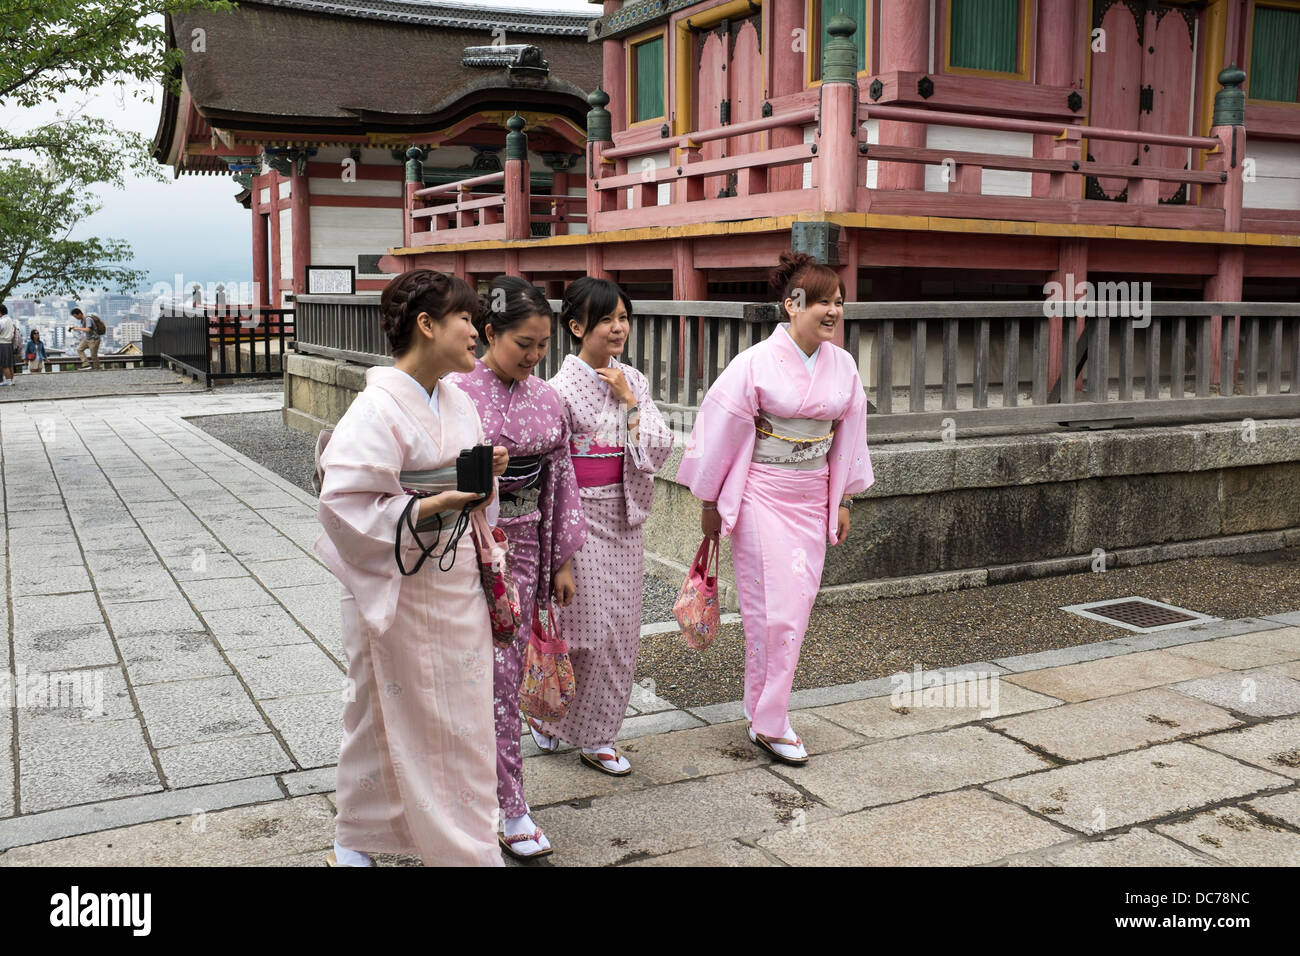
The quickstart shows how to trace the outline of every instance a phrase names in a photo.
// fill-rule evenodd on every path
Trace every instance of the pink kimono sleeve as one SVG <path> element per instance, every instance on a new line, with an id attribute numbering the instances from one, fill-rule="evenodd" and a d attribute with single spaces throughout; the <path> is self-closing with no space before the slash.
<path id="1" fill-rule="evenodd" d="M 398 479 L 403 453 L 391 425 L 366 404 L 354 419 L 341 421 L 321 458 L 324 471 L 318 514 L 330 547 L 319 548 L 324 562 L 356 599 L 361 620 L 371 635 L 381 634 L 389 628 L 395 615 L 401 576 L 395 563 L 394 546 L 398 522 L 411 497 L 403 492 Z"/>
<path id="2" fill-rule="evenodd" d="M 651 396 L 648 380 L 636 369 L 634 374 L 629 376 L 638 404 L 639 416 L 636 447 L 631 457 L 637 470 L 652 476 L 656 474 L 671 454 L 674 442 L 672 433 Z"/>
<path id="3" fill-rule="evenodd" d="M 828 501 L 828 536 L 832 544 L 838 543 L 836 535 L 838 506 L 842 499 L 865 490 L 875 481 L 866 438 L 867 400 L 860 379 L 854 366 L 852 392 L 848 409 L 836 428 L 836 433 L 828 454 L 830 495 Z"/>
<path id="4" fill-rule="evenodd" d="M 701 405 L 676 476 L 678 482 L 687 485 L 693 495 L 703 501 L 717 501 L 722 523 L 722 536 L 728 536 L 738 517 L 740 501 L 756 439 L 755 421 L 758 405 L 756 392 L 750 380 L 750 363 L 739 356 L 727 366 L 709 390 Z"/>

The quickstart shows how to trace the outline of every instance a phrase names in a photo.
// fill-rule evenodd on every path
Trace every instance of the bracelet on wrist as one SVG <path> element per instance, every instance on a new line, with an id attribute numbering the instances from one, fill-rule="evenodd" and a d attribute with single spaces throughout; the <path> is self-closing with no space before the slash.
<path id="1" fill-rule="evenodd" d="M 851 510 L 851 499 L 843 499 L 839 504 L 839 508 L 847 510 Z"/>
<path id="2" fill-rule="evenodd" d="M 702 506 L 702 510 L 707 511 L 717 511 L 717 505 L 704 503 Z"/>

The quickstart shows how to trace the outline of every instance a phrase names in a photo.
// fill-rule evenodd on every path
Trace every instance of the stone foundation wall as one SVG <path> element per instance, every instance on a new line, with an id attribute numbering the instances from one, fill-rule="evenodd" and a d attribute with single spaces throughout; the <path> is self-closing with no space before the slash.
<path id="1" fill-rule="evenodd" d="M 1136 428 L 932 442 L 882 444 L 871 449 L 877 483 L 854 501 L 852 530 L 845 543 L 828 549 L 819 603 L 931 592 L 1097 568 L 1112 568 L 1199 555 L 1240 553 L 1300 545 L 1300 420 L 1257 421 L 1250 430 L 1237 423 Z M 284 419 L 287 425 L 314 433 L 341 416 L 364 383 L 364 366 L 296 354 L 286 362 Z M 655 507 L 644 528 L 647 569 L 680 581 L 700 542 L 698 501 L 673 480 L 681 455 L 680 444 L 656 480 Z M 736 608 L 729 545 L 723 542 L 721 572 L 724 605 Z"/>

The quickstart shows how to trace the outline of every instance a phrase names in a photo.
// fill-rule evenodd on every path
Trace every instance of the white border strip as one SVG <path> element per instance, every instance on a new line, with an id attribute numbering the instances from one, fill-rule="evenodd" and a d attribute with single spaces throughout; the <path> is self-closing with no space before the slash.
<path id="1" fill-rule="evenodd" d="M 1187 609 L 1140 596 L 1133 595 L 1127 597 L 1115 598 L 1069 606 L 1063 606 L 1058 609 L 1090 619 L 1138 633 L 1151 633 L 1188 627 L 1221 620 L 1221 619 Z M 1090 612 L 1089 609 L 1122 603 L 1126 601 L 1137 601 L 1169 610 L 1178 613 L 1191 616 L 1191 620 L 1144 628 L 1128 624 L 1115 619 Z"/>

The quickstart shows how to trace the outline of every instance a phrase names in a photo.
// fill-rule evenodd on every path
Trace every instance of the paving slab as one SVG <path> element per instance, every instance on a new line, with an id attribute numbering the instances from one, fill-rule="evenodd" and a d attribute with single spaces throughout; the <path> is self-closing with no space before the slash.
<path id="1" fill-rule="evenodd" d="M 1172 689 L 1229 710 L 1256 717 L 1280 716 L 1300 713 L 1300 681 L 1263 670 L 1250 670 L 1233 672 L 1172 685 Z"/>
<path id="2" fill-rule="evenodd" d="M 633 772 L 627 776 L 617 777 L 595 770 L 582 763 L 575 750 L 569 748 L 556 753 L 525 757 L 523 763 L 523 782 L 525 798 L 531 808 L 536 809 L 558 804 L 578 803 L 596 797 L 645 789 L 654 785 L 654 780 L 633 766 Z"/>
<path id="3" fill-rule="evenodd" d="M 73 731 L 83 723 L 136 719 L 135 708 L 120 667 L 114 665 L 110 667 L 85 668 L 78 670 L 38 672 L 25 668 L 15 670 L 15 688 L 22 691 L 22 696 L 15 699 L 20 735 L 36 737 Z"/>
<path id="4" fill-rule="evenodd" d="M 1067 705 L 1052 709 L 990 722 L 990 726 L 1067 761 L 1077 761 L 1240 725 L 1240 721 L 1224 710 L 1163 688 L 1151 689 Z"/>
<path id="5" fill-rule="evenodd" d="M 201 632 L 183 632 L 179 633 L 117 638 L 117 642 L 123 657 L 131 683 L 136 686 L 206 677 L 226 676 L 232 673 L 210 636 Z"/>
<path id="6" fill-rule="evenodd" d="M 647 790 L 596 797 L 586 806 L 555 805 L 536 812 L 534 817 L 557 850 L 550 860 L 556 865 L 607 865 L 714 843 L 740 836 L 752 837 L 789 827 L 796 820 L 811 822 L 825 817 L 831 812 L 763 769 L 753 769 L 666 785 Z"/>
<path id="7" fill-rule="evenodd" d="M 311 793 L 331 793 L 336 790 L 337 778 L 337 766 L 330 766 L 310 770 L 298 771 L 282 774 L 280 778 L 290 796 L 299 796 Z"/>
<path id="8" fill-rule="evenodd" d="M 344 674 L 334 662 L 314 644 L 293 644 L 279 646 L 255 648 L 228 652 L 228 658 L 258 700 L 306 694 L 340 694 L 344 685 Z"/>
<path id="9" fill-rule="evenodd" d="M 1146 829 L 1136 828 L 1125 833 L 1072 843 L 1058 850 L 1049 849 L 1032 854 L 1020 861 L 1021 865 L 1047 865 L 1069 867 L 1196 867 L 1215 866 L 1214 861 L 1196 853 L 1181 844 Z"/>
<path id="10" fill-rule="evenodd" d="M 1055 698 L 1030 691 L 994 675 L 986 682 L 965 682 L 945 688 L 932 688 L 932 696 L 927 699 L 924 688 L 918 693 L 904 692 L 897 698 L 908 703 L 896 703 L 888 697 L 857 701 L 816 709 L 812 713 L 871 739 L 890 739 L 1019 712 L 1059 706 L 1061 702 Z M 974 706 L 957 706 L 965 702 Z"/>
<path id="11" fill-rule="evenodd" d="M 635 716 L 625 719 L 616 739 L 620 742 L 650 735 L 703 726 L 702 721 L 681 710 L 669 711 Z"/>
<path id="12" fill-rule="evenodd" d="M 1049 847 L 1069 838 L 1068 833 L 1050 823 L 978 790 L 963 790 L 870 809 L 763 836 L 756 843 L 792 866 L 961 866 L 988 863 L 1014 853 Z"/>
<path id="13" fill-rule="evenodd" d="M 10 562 L 10 594 L 15 596 L 36 595 L 60 595 L 87 591 L 91 587 L 89 573 L 78 555 L 75 560 L 65 565 L 60 566 L 42 562 L 28 562 L 15 559 Z"/>
<path id="14" fill-rule="evenodd" d="M 22 812 L 27 813 L 156 791 L 162 787 L 138 722 L 131 720 L 81 721 L 59 734 L 19 735 L 19 794 Z"/>
<path id="15" fill-rule="evenodd" d="M 250 736 L 221 738 L 160 749 L 156 752 L 169 788 L 181 788 L 295 770 L 295 765 L 273 734 L 264 733 Z"/>
<path id="16" fill-rule="evenodd" d="M 1156 826 L 1156 831 L 1207 854 L 1228 866 L 1300 866 L 1300 835 L 1263 820 L 1239 807 L 1225 807 L 1199 814 L 1185 821 Z"/>
<path id="17" fill-rule="evenodd" d="M 1241 635 L 1235 639 L 1245 644 L 1251 644 L 1275 649 L 1289 654 L 1287 660 L 1295 660 L 1300 659 L 1300 626 L 1292 626 L 1283 628 L 1253 632 Z"/>
<path id="18" fill-rule="evenodd" d="M 1081 833 L 1101 833 L 1238 797 L 1289 786 L 1288 777 L 1250 768 L 1237 761 L 1182 741 L 1070 765 L 1017 778 L 987 783 L 985 787 Z"/>
<path id="19" fill-rule="evenodd" d="M 113 664 L 118 663 L 118 655 L 104 623 L 74 625 L 40 632 L 19 631 L 14 634 L 14 650 L 16 662 L 33 671 L 44 671 Z"/>
<path id="20" fill-rule="evenodd" d="M 1007 676 L 1006 680 L 1040 693 L 1070 702 L 1112 696 L 1146 688 L 1222 673 L 1222 668 L 1160 651 L 1136 651 L 1126 655 Z"/>
<path id="21" fill-rule="evenodd" d="M 123 604 L 150 601 L 183 601 L 183 596 L 165 567 L 160 563 L 155 562 L 147 566 L 136 566 L 95 573 L 95 587 L 104 605 Z"/>
<path id="22" fill-rule="evenodd" d="M 261 705 L 275 729 L 282 737 L 300 766 L 305 767 L 331 766 L 337 763 L 342 735 L 342 716 L 344 704 L 341 690 L 329 693 L 304 695 L 263 700 Z M 341 674 L 338 682 L 342 685 Z"/>
<path id="23" fill-rule="evenodd" d="M 119 641 L 128 638 L 143 638 L 177 634 L 181 632 L 203 632 L 204 625 L 185 599 L 178 597 L 173 599 L 145 601 L 117 604 L 106 604 L 105 609 L 112 632 Z"/>
<path id="24" fill-rule="evenodd" d="M 279 604 L 245 606 L 202 611 L 203 620 L 224 650 L 231 651 L 278 645 L 311 643 L 311 638 Z"/>
<path id="25" fill-rule="evenodd" d="M 872 806 L 902 801 L 930 793 L 946 791 L 1051 767 L 1051 763 L 1015 742 L 981 727 L 972 726 L 885 741 L 853 749 L 812 757 L 804 767 L 778 766 L 773 770 L 842 813 Z"/>
<path id="26" fill-rule="evenodd" d="M 12 816 L 15 812 L 14 797 L 14 770 L 11 746 L 0 746 L 0 818 Z M 13 732 L 13 711 L 7 706 L 0 706 L 0 743 L 11 741 Z"/>
<path id="27" fill-rule="evenodd" d="M 332 584 L 337 581 L 326 568 L 313 558 L 297 557 L 279 560 L 258 562 L 246 562 L 249 571 L 258 578 L 266 588 L 271 589 L 317 584 Z"/>
<path id="28" fill-rule="evenodd" d="M 631 862 L 624 865 L 636 867 L 777 867 L 782 865 L 770 855 L 761 850 L 734 840 L 678 851 Z"/>
<path id="29" fill-rule="evenodd" d="M 265 590 L 251 577 L 235 578 L 202 579 L 184 581 L 181 586 L 185 595 L 199 612 L 233 608 L 245 608 L 275 604 L 276 598 Z"/>
<path id="30" fill-rule="evenodd" d="M 640 738 L 622 746 L 635 770 L 659 784 L 773 764 L 772 758 L 748 739 L 745 721 L 732 722 Z M 863 738 L 807 712 L 791 713 L 792 724 L 812 755 L 864 744 Z"/>
<path id="31" fill-rule="evenodd" d="M 1242 805 L 1266 817 L 1271 821 L 1282 821 L 1300 830 L 1300 790 L 1295 789 L 1282 793 L 1256 798 Z"/>
<path id="32" fill-rule="evenodd" d="M 260 863 L 300 853 L 303 846 L 331 847 L 334 833 L 334 809 L 323 796 L 313 795 L 215 812 L 197 813 L 118 829 L 109 834 L 95 833 L 12 849 L 0 857 L 0 866 L 84 867 L 89 866 L 225 866 Z"/>
<path id="33" fill-rule="evenodd" d="M 1248 642 L 1254 635 L 1248 634 L 1168 648 L 1167 653 L 1199 660 L 1229 670 L 1240 670 L 1283 662 L 1300 656 L 1300 649 L 1284 649 Z"/>
<path id="34" fill-rule="evenodd" d="M 219 677 L 172 681 L 136 688 L 136 695 L 153 747 L 162 748 L 232 736 L 244 736 L 268 731 L 266 723 L 238 679 L 232 675 Z"/>
<path id="35" fill-rule="evenodd" d="M 1300 717 L 1266 721 L 1247 728 L 1201 737 L 1195 742 L 1201 746 L 1237 758 L 1274 773 L 1300 779 Z"/>
<path id="36" fill-rule="evenodd" d="M 87 591 L 55 597 L 25 596 L 12 598 L 12 616 L 15 638 L 20 634 L 33 636 L 61 630 L 76 625 L 103 623 L 104 617 L 87 581 Z"/>

